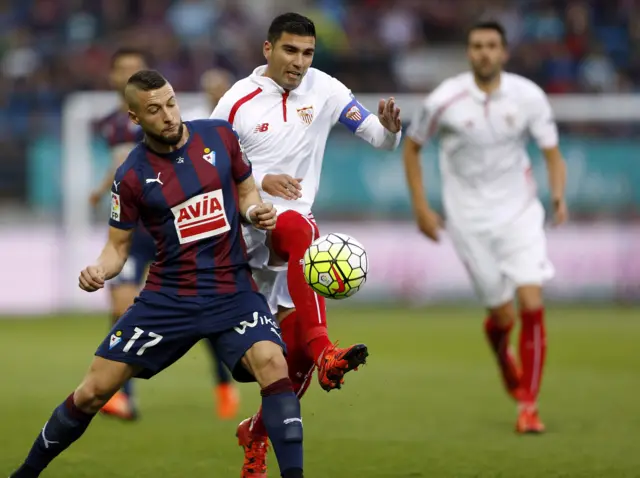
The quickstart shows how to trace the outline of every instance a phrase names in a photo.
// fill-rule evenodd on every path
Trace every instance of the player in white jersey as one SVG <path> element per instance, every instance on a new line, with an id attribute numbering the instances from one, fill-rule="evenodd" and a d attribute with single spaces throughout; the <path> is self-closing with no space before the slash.
<path id="1" fill-rule="evenodd" d="M 284 341 L 287 345 L 289 373 L 299 396 L 306 390 L 315 365 L 320 385 L 327 391 L 341 387 L 345 373 L 364 363 L 369 351 L 363 343 L 344 348 L 336 348 L 328 338 L 324 298 L 316 295 L 305 281 L 301 263 L 304 253 L 313 240 L 320 235 L 311 212 L 319 186 L 324 152 L 330 129 L 339 122 L 377 148 L 395 149 L 400 141 L 401 122 L 393 98 L 380 102 L 378 116 L 369 113 L 340 81 L 311 67 L 315 48 L 315 27 L 312 21 L 300 14 L 288 13 L 273 19 L 263 49 L 268 65 L 257 68 L 249 77 L 237 82 L 221 100 L 211 117 L 229 120 L 238 134 L 244 151 L 252 163 L 255 178 L 265 201 L 273 202 L 279 214 L 275 231 L 268 236 L 248 227 L 245 234 L 255 279 L 280 321 Z M 254 478 L 265 477 L 267 435 L 259 412 L 254 418 L 243 421 L 238 428 L 238 439 L 246 452 L 242 476 Z"/>
<path id="2" fill-rule="evenodd" d="M 553 276 L 553 268 L 547 257 L 543 207 L 537 196 L 526 147 L 529 136 L 534 139 L 546 159 L 556 224 L 564 222 L 568 216 L 564 196 L 566 169 L 558 144 L 558 135 L 551 108 L 543 91 L 528 79 L 502 71 L 507 55 L 504 27 L 494 22 L 484 22 L 472 27 L 468 37 L 468 55 L 472 71 L 446 80 L 429 95 L 419 109 L 409 127 L 404 148 L 405 167 L 414 211 L 420 231 L 437 242 L 442 220 L 430 207 L 423 187 L 420 163 L 420 149 L 435 136 L 439 136 L 440 162 L 447 230 L 481 300 L 488 310 L 485 331 L 495 354 L 508 392 L 520 404 L 516 427 L 517 432 L 542 432 L 544 427 L 538 415 L 537 400 L 546 350 L 542 284 Z M 518 365 L 509 347 L 509 334 L 516 318 L 515 298 L 518 302 L 521 321 L 519 348 L 520 361 Z"/>

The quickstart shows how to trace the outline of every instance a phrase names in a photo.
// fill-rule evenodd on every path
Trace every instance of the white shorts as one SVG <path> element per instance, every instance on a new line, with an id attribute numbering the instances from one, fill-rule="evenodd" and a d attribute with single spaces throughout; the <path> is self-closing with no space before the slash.
<path id="1" fill-rule="evenodd" d="M 243 225 L 242 229 L 249 256 L 249 264 L 252 269 L 252 274 L 260 293 L 265 296 L 271 312 L 275 315 L 278 311 L 278 307 L 290 308 L 294 308 L 293 302 L 288 291 L 287 274 L 287 266 L 286 262 L 278 261 L 276 257 L 272 255 L 268 245 L 266 232 L 247 225 Z"/>
<path id="2" fill-rule="evenodd" d="M 517 288 L 526 285 L 541 285 L 554 276 L 554 268 L 547 256 L 546 239 L 544 228 L 544 209 L 537 200 L 511 223 L 496 231 L 477 233 L 465 232 L 454 225 L 447 225 L 454 246 L 469 274 L 477 294 L 485 306 L 494 307 L 504 304 L 513 299 Z"/>

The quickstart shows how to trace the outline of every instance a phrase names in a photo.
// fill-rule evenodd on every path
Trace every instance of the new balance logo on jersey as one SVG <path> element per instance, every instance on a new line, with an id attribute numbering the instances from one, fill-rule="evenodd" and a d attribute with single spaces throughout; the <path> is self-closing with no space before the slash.
<path id="1" fill-rule="evenodd" d="M 257 132 L 263 133 L 268 131 L 269 127 L 269 123 L 263 123 L 259 124 L 255 127 L 254 132 L 259 133 Z"/>
<path id="2" fill-rule="evenodd" d="M 231 230 L 224 208 L 224 203 L 222 190 L 217 190 L 195 196 L 181 204 L 171 208 L 173 214 L 175 218 L 174 222 L 180 243 L 182 244 L 219 235 Z"/>
<path id="3" fill-rule="evenodd" d="M 158 174 L 157 178 L 154 178 L 146 179 L 146 184 L 157 182 L 158 183 L 163 186 L 163 182 L 160 180 L 161 172 L 158 172 Z"/>

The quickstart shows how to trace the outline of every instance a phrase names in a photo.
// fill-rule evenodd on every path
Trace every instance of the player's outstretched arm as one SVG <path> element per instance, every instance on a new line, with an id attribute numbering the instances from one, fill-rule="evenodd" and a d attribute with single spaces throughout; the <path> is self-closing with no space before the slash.
<path id="1" fill-rule="evenodd" d="M 418 226 L 421 232 L 434 241 L 439 241 L 439 236 L 438 231 L 441 227 L 442 221 L 440 217 L 430 206 L 426 194 L 422 178 L 422 170 L 420 160 L 420 155 L 422 146 L 410 137 L 406 137 L 405 140 L 403 156 L 406 178 L 410 192 L 410 196 L 414 212 Z"/>
<path id="2" fill-rule="evenodd" d="M 378 111 L 378 116 L 368 113 L 359 103 L 353 106 L 347 105 L 343 111 L 339 121 L 354 131 L 355 135 L 365 140 L 377 149 L 394 150 L 399 146 L 401 138 L 401 132 L 402 124 L 400 118 L 400 109 L 396 106 L 394 98 L 390 98 L 387 100 L 380 100 Z M 359 109 L 362 108 L 362 112 L 357 113 L 353 109 L 354 107 Z"/>
<path id="3" fill-rule="evenodd" d="M 401 137 L 401 130 L 400 109 L 396 106 L 394 98 L 379 101 L 378 116 L 372 114 L 357 100 L 346 86 L 333 77 L 329 84 L 329 98 L 328 103 L 333 106 L 334 122 L 339 122 L 357 136 L 365 140 L 378 149 L 395 150 L 399 145 Z"/>
<path id="4" fill-rule="evenodd" d="M 248 178 L 238 184 L 239 207 L 242 217 L 248 222 L 257 228 L 267 230 L 271 230 L 275 228 L 276 220 L 276 211 L 272 204 L 268 203 L 263 203 L 255 183 L 253 176 L 249 176 Z"/>
<path id="5" fill-rule="evenodd" d="M 81 273 L 79 279 L 79 285 L 81 289 L 89 292 L 93 292 L 104 287 L 106 281 L 118 275 L 121 271 L 127 259 L 133 233 L 133 229 L 124 230 L 112 226 L 110 227 L 108 240 L 95 264 L 87 267 Z"/>
<path id="6" fill-rule="evenodd" d="M 568 210 L 565 199 L 566 171 L 566 164 L 560 151 L 558 146 L 544 149 L 542 151 L 546 161 L 548 172 L 548 178 L 554 212 L 554 224 L 559 225 L 565 222 L 568 218 Z"/>
<path id="7" fill-rule="evenodd" d="M 394 97 L 387 100 L 381 99 L 378 106 L 378 116 L 370 115 L 364 119 L 355 132 L 357 136 L 365 140 L 378 149 L 394 150 L 400 145 L 402 124 L 400 117 L 400 109 L 396 106 Z"/>

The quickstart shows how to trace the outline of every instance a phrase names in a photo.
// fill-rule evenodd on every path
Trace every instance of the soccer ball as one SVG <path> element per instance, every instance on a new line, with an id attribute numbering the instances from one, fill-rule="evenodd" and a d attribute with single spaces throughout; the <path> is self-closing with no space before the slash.
<path id="1" fill-rule="evenodd" d="M 365 284 L 368 268 L 368 261 L 365 249 L 359 242 L 345 234 L 331 233 L 315 240 L 306 251 L 303 259 L 304 273 L 306 281 L 314 291 L 325 297 L 333 299 L 343 299 L 353 295 Z"/>

